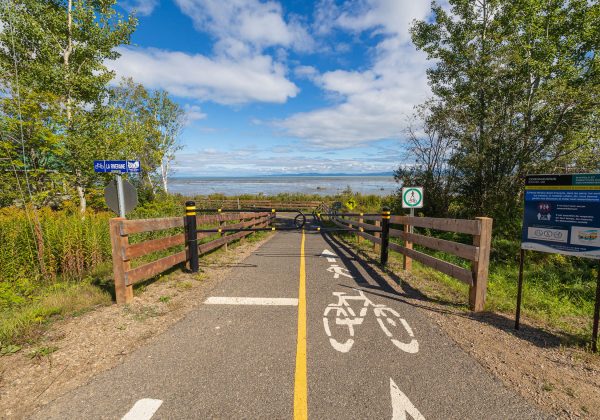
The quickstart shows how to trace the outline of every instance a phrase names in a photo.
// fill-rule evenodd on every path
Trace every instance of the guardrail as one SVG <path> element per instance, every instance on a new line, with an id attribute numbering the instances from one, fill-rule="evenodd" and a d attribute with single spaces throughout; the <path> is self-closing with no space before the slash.
<path id="1" fill-rule="evenodd" d="M 397 215 L 391 215 L 389 211 L 384 210 L 381 215 L 356 213 L 350 214 L 332 214 L 330 220 L 339 227 L 348 228 L 360 238 L 366 239 L 373 243 L 375 248 L 380 250 L 380 261 L 384 266 L 387 262 L 389 249 L 404 255 L 403 268 L 408 271 L 412 270 L 412 259 L 457 279 L 469 285 L 469 304 L 472 311 L 483 311 L 486 298 L 491 244 L 492 218 L 480 217 L 474 220 L 416 217 Z M 442 231 L 461 233 L 472 236 L 472 244 L 466 244 L 438 238 L 413 232 L 413 227 L 425 228 Z M 413 249 L 414 244 L 427 248 L 451 254 L 467 260 L 471 262 L 471 268 L 467 269 L 419 251 Z M 399 238 L 404 241 L 404 245 L 390 241 L 390 238 Z M 404 229 L 394 229 L 390 225 L 402 225 Z M 322 215 L 316 214 L 320 219 Z"/>
<path id="2" fill-rule="evenodd" d="M 209 237 L 214 233 L 198 233 L 195 237 L 196 241 L 192 242 L 188 240 L 188 232 L 193 222 L 194 228 L 199 225 L 212 226 L 226 226 L 231 229 L 236 228 L 264 227 L 271 223 L 274 216 L 269 212 L 252 212 L 226 213 L 210 215 L 197 215 L 186 207 L 186 216 L 165 218 L 130 220 L 123 218 L 114 218 L 110 220 L 110 233 L 112 245 L 113 272 L 114 276 L 116 300 L 118 304 L 129 303 L 133 297 L 133 285 L 153 277 L 183 262 L 190 264 L 190 256 L 205 254 L 219 247 L 240 239 L 253 233 L 242 230 L 231 234 L 221 233 L 220 237 L 207 242 L 198 244 L 197 240 Z M 129 235 L 163 230 L 175 229 L 181 231 L 173 235 L 132 244 L 129 243 Z M 185 244 L 185 249 L 176 251 L 172 254 L 133 268 L 131 261 L 159 251 L 167 250 Z M 225 224 L 234 221 L 239 223 Z"/>

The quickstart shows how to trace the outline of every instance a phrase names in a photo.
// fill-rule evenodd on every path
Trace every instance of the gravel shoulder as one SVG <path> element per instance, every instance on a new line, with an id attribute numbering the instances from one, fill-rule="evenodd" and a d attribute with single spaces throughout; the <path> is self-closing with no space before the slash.
<path id="1" fill-rule="evenodd" d="M 178 270 L 144 286 L 143 293 L 137 292 L 133 302 L 123 306 L 112 305 L 98 308 L 79 316 L 55 322 L 35 345 L 25 347 L 18 353 L 0 358 L 0 418 L 24 418 L 45 404 L 89 381 L 96 375 L 122 363 L 126 356 L 152 340 L 182 318 L 202 301 L 205 296 L 224 279 L 237 264 L 273 237 L 270 233 L 266 238 L 256 242 L 243 241 L 230 252 L 219 251 L 202 258 L 200 263 L 201 273 L 195 276 Z M 31 356 L 37 349 L 37 356 Z"/>

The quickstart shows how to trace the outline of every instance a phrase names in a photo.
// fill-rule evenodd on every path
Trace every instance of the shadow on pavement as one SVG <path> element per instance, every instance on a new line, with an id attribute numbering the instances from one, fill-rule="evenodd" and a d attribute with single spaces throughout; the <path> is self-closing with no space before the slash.
<path id="1" fill-rule="evenodd" d="M 576 335 L 562 332 L 556 333 L 522 323 L 519 331 L 514 329 L 514 319 L 494 312 L 484 312 L 476 313 L 468 311 L 466 305 L 453 302 L 447 300 L 432 298 L 425 295 L 417 289 L 411 286 L 395 273 L 389 269 L 381 267 L 379 262 L 363 252 L 354 250 L 332 235 L 322 234 L 324 239 L 338 255 L 345 264 L 356 280 L 364 277 L 349 261 L 356 261 L 361 267 L 377 285 L 371 285 L 366 282 L 357 281 L 357 286 L 361 288 L 365 293 L 400 302 L 429 311 L 470 319 L 491 326 L 529 342 L 540 348 L 558 347 L 566 343 L 586 344 L 585 339 Z M 374 270 L 373 266 L 379 267 L 394 282 L 401 287 L 403 293 L 398 293 L 381 274 Z M 418 301 L 423 303 L 415 303 L 414 300 Z M 345 256 L 346 252 L 350 257 Z"/>

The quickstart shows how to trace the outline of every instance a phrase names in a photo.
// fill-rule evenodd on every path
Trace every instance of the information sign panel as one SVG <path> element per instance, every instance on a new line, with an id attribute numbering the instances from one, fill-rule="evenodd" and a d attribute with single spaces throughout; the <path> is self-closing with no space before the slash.
<path id="1" fill-rule="evenodd" d="M 600 174 L 575 174 L 571 175 L 531 175 L 526 177 L 524 213 L 522 235 L 522 249 L 600 259 Z"/>
<path id="2" fill-rule="evenodd" d="M 141 168 L 140 161 L 136 160 L 94 160 L 94 168 L 95 172 L 106 173 L 139 173 Z"/>

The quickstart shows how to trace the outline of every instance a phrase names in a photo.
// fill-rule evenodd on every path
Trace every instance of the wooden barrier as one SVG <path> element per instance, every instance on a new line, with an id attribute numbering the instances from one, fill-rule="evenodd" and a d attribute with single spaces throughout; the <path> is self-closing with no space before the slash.
<path id="1" fill-rule="evenodd" d="M 406 271 L 411 271 L 413 259 L 459 280 L 469 285 L 469 304 L 472 311 L 483 311 L 486 298 L 491 245 L 492 219 L 481 217 L 472 220 L 401 216 L 397 215 L 390 218 L 390 225 L 403 225 L 403 230 L 389 228 L 389 237 L 404 240 L 404 246 L 394 242 L 389 242 L 389 249 L 404 255 L 403 267 Z M 378 248 L 383 243 L 380 235 L 382 216 L 349 216 L 354 218 L 358 217 L 359 221 L 349 220 L 348 215 L 340 214 L 330 220 L 339 227 L 348 228 L 361 227 L 353 230 L 355 234 L 370 241 Z M 411 232 L 410 226 L 466 234 L 473 236 L 472 244 L 465 244 Z M 460 257 L 471 262 L 471 268 L 467 269 L 419 251 L 413 249 L 414 244 L 434 250 L 440 251 Z M 363 231 L 368 230 L 375 234 L 369 234 Z"/>
<path id="2" fill-rule="evenodd" d="M 112 245 L 113 269 L 117 304 L 128 303 L 133 299 L 133 285 L 153 277 L 188 260 L 188 249 L 183 250 L 131 269 L 131 260 L 145 256 L 155 252 L 186 244 L 185 233 L 177 233 L 171 236 L 146 241 L 134 244 L 129 244 L 129 235 L 140 233 L 171 229 L 180 229 L 185 226 L 185 217 L 172 217 L 168 218 L 129 220 L 122 218 L 115 218 L 110 220 L 110 233 Z M 215 225 L 230 228 L 264 227 L 271 223 L 274 216 L 270 212 L 248 213 L 227 213 L 212 215 L 196 215 L 197 226 Z M 253 232 L 238 232 L 232 234 L 222 235 L 218 238 L 198 245 L 199 255 L 204 254 L 222 246 L 251 234 Z M 198 239 L 208 237 L 215 234 L 201 232 L 197 234 Z M 231 221 L 240 221 L 233 224 L 225 224 Z"/>

